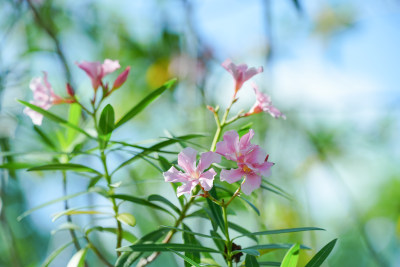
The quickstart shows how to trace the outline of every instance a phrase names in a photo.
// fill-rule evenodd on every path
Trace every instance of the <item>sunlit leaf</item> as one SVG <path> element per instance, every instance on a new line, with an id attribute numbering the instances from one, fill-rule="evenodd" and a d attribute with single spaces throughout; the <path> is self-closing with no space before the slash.
<path id="1" fill-rule="evenodd" d="M 337 239 L 335 239 L 331 241 L 326 245 L 319 251 L 317 253 L 307 264 L 306 267 L 319 267 L 326 259 L 329 255 L 333 249 L 337 241 Z"/>
<path id="2" fill-rule="evenodd" d="M 300 244 L 294 244 L 287 252 L 281 264 L 281 267 L 296 267 L 297 265 L 298 260 L 300 251 Z"/>
<path id="3" fill-rule="evenodd" d="M 113 215 L 110 213 L 97 211 L 91 210 L 87 210 L 81 211 L 83 210 L 78 210 L 78 208 L 72 208 L 74 209 L 69 209 L 55 214 L 52 219 L 53 222 L 60 218 L 60 217 L 68 215 L 85 215 L 92 214 L 90 215 L 97 214 L 102 214 Z"/>
<path id="4" fill-rule="evenodd" d="M 178 79 L 171 79 L 159 88 L 152 92 L 148 95 L 140 102 L 136 105 L 130 110 L 115 124 L 115 128 L 117 128 L 129 121 L 129 120 L 133 118 L 138 114 L 151 103 L 158 98 L 161 94 L 172 86 L 177 80 Z"/>
<path id="5" fill-rule="evenodd" d="M 8 162 L 1 165 L 0 164 L 0 169 L 8 169 L 12 170 L 23 169 L 30 168 L 36 166 L 37 166 L 38 163 L 34 164 L 36 163 L 20 162 Z"/>
<path id="6" fill-rule="evenodd" d="M 67 266 L 68 267 L 83 267 L 84 265 L 85 257 L 88 250 L 87 246 L 86 248 L 84 248 L 75 253 L 68 263 Z"/>
<path id="7" fill-rule="evenodd" d="M 70 124 L 78 126 L 81 118 L 82 113 L 82 109 L 80 105 L 76 103 L 73 103 L 69 105 L 69 112 L 68 121 Z M 67 144 L 71 144 L 74 140 L 76 136 L 77 132 L 76 130 L 70 127 L 68 128 L 67 129 L 66 138 Z"/>
<path id="8" fill-rule="evenodd" d="M 132 227 L 134 227 L 136 225 L 136 221 L 135 217 L 131 214 L 127 213 L 121 213 L 116 216 L 116 218 L 117 220 L 123 223 Z"/>

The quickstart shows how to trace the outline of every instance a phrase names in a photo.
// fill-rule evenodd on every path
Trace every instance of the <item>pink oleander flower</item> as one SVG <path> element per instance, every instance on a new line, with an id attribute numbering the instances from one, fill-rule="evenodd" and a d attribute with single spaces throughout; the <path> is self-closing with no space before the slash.
<path id="1" fill-rule="evenodd" d="M 230 72 L 235 80 L 235 96 L 237 92 L 240 89 L 244 83 L 245 82 L 255 75 L 259 73 L 263 72 L 263 67 L 258 67 L 257 69 L 253 67 L 249 68 L 246 64 L 235 65 L 230 59 L 226 59 L 221 65 L 229 72 Z"/>
<path id="2" fill-rule="evenodd" d="M 270 114 L 272 117 L 277 118 L 281 117 L 286 120 L 286 116 L 275 107 L 272 104 L 271 98 L 268 95 L 264 94 L 258 90 L 258 86 L 254 83 L 252 85 L 255 93 L 256 95 L 256 102 L 249 112 L 248 112 L 243 116 L 247 116 L 259 113 L 263 111 Z"/>
<path id="3" fill-rule="evenodd" d="M 114 61 L 109 59 L 105 59 L 103 65 L 99 62 L 90 62 L 84 61 L 81 63 L 75 63 L 79 66 L 78 67 L 84 70 L 90 78 L 92 82 L 92 85 L 95 91 L 97 90 L 100 85 L 102 85 L 102 78 L 120 68 L 120 65 L 117 59 Z"/>
<path id="4" fill-rule="evenodd" d="M 223 155 L 228 159 L 237 162 L 238 169 L 222 170 L 220 176 L 221 181 L 226 181 L 229 183 L 233 183 L 239 181 L 242 177 L 246 177 L 242 185 L 241 189 L 247 196 L 254 190 L 260 187 L 261 183 L 261 176 L 268 176 L 270 173 L 270 169 L 273 163 L 267 161 L 268 156 L 266 152 L 257 145 L 251 144 L 250 141 L 254 135 L 254 132 L 251 128 L 249 132 L 240 138 L 237 132 L 233 130 L 226 132 L 223 137 L 223 141 L 217 143 L 216 149 L 216 153 Z"/>
<path id="5" fill-rule="evenodd" d="M 29 102 L 43 109 L 48 110 L 52 105 L 56 104 L 65 103 L 66 100 L 55 94 L 50 84 L 47 79 L 47 73 L 43 71 L 44 75 L 43 80 L 40 76 L 32 79 L 29 86 L 33 93 L 33 100 Z M 31 117 L 33 123 L 37 125 L 42 125 L 43 115 L 27 107 L 24 109 L 24 113 L 30 117 Z"/>
<path id="6" fill-rule="evenodd" d="M 174 167 L 171 167 L 168 171 L 163 173 L 166 182 L 180 182 L 184 184 L 177 188 L 177 193 L 178 197 L 185 193 L 189 193 L 200 183 L 201 187 L 206 191 L 211 190 L 216 173 L 213 168 L 212 168 L 207 171 L 205 171 L 212 163 L 216 163 L 220 162 L 221 158 L 217 153 L 213 152 L 206 152 L 201 154 L 199 163 L 196 167 L 196 158 L 197 152 L 195 149 L 188 147 L 178 154 L 178 165 L 186 172 L 184 173 L 178 170 Z"/>

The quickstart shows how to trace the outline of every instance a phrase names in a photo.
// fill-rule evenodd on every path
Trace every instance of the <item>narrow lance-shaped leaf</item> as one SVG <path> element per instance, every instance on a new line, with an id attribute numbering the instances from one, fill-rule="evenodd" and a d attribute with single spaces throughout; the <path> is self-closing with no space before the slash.
<path id="1" fill-rule="evenodd" d="M 183 237 L 184 244 L 195 245 L 200 245 L 195 236 L 189 227 L 185 224 L 182 225 L 184 231 L 182 233 L 182 239 Z M 197 263 L 197 264 L 200 263 L 200 252 L 185 252 L 185 255 L 183 255 L 187 258 L 192 260 L 190 261 Z M 185 261 L 185 266 L 187 267 L 191 267 L 192 265 Z"/>
<path id="2" fill-rule="evenodd" d="M 0 169 L 5 169 L 14 170 L 30 168 L 38 165 L 38 163 L 19 162 L 8 162 L 1 165 L 0 164 Z"/>
<path id="3" fill-rule="evenodd" d="M 118 231 L 118 229 L 117 228 L 107 227 L 96 226 L 86 230 L 85 235 L 89 235 L 91 232 L 95 231 L 106 232 L 111 233 L 117 235 Z M 135 235 L 128 231 L 124 230 L 123 229 L 122 237 L 129 242 L 133 243 L 137 241 L 138 239 Z"/>
<path id="4" fill-rule="evenodd" d="M 200 265 L 196 262 L 188 257 L 174 250 L 170 249 L 167 249 L 170 251 L 174 253 L 185 260 L 185 266 L 187 266 L 186 263 L 189 263 L 189 267 L 190 266 L 200 267 L 202 265 Z"/>
<path id="5" fill-rule="evenodd" d="M 136 105 L 130 110 L 115 124 L 115 128 L 117 128 L 124 124 L 128 121 L 133 118 L 138 114 L 151 103 L 158 98 L 161 94 L 172 86 L 176 81 L 176 79 L 172 79 L 167 82 L 159 88 L 152 92 L 148 95 L 140 102 Z"/>
<path id="6" fill-rule="evenodd" d="M 44 143 L 48 145 L 48 146 L 54 150 L 58 149 L 57 148 L 53 141 L 48 136 L 36 125 L 33 126 L 34 129 L 38 134 L 41 138 Z"/>
<path id="7" fill-rule="evenodd" d="M 293 228 L 285 229 L 271 230 L 258 232 L 248 233 L 235 237 L 234 239 L 245 236 L 252 235 L 252 236 L 263 235 L 279 234 L 286 233 L 298 232 L 307 231 L 311 231 L 320 230 L 324 231 L 326 230 L 321 228 L 315 227 L 304 227 L 300 228 Z"/>
<path id="8" fill-rule="evenodd" d="M 183 229 L 175 227 L 165 226 L 160 226 L 163 228 L 170 229 L 182 232 L 185 232 L 190 234 L 199 236 L 207 238 L 218 239 L 223 240 L 223 239 L 216 236 L 211 236 L 200 233 L 194 232 L 190 230 L 186 229 Z"/>
<path id="9" fill-rule="evenodd" d="M 101 175 L 101 173 L 87 166 L 85 166 L 80 164 L 70 163 L 61 163 L 57 164 L 50 164 L 39 166 L 33 167 L 27 170 L 28 171 L 67 171 L 84 172 L 88 172 L 95 173 Z"/>
<path id="10" fill-rule="evenodd" d="M 43 115 L 45 117 L 63 125 L 67 127 L 69 127 L 87 136 L 88 137 L 93 139 L 93 137 L 85 131 L 79 127 L 70 123 L 64 119 L 52 113 L 37 106 L 21 100 L 18 100 L 20 103 Z"/>
<path id="11" fill-rule="evenodd" d="M 170 249 L 183 252 L 201 252 L 218 253 L 222 253 L 218 251 L 211 248 L 201 246 L 197 245 L 184 244 L 168 243 L 162 243 L 160 244 L 140 244 L 123 247 L 117 249 L 117 251 L 133 251 L 150 252 L 159 251 L 159 252 L 163 251 L 167 251 Z"/>
<path id="12" fill-rule="evenodd" d="M 153 194 L 154 195 L 150 195 L 148 198 L 149 201 L 158 201 L 164 203 L 170 207 L 179 214 L 180 214 L 180 209 L 167 199 L 161 195 Z"/>
<path id="13" fill-rule="evenodd" d="M 281 264 L 281 267 L 296 267 L 297 265 L 298 260 L 300 251 L 300 244 L 294 244 L 288 251 L 285 256 Z"/>
<path id="14" fill-rule="evenodd" d="M 60 218 L 60 217 L 68 215 L 91 215 L 98 214 L 113 215 L 112 213 L 102 212 L 101 211 L 87 210 L 81 211 L 83 210 L 77 210 L 77 208 L 75 209 L 71 209 L 60 212 L 55 214 L 52 219 L 53 222 Z"/>
<path id="15" fill-rule="evenodd" d="M 247 253 L 245 260 L 245 266 L 248 267 L 258 267 L 259 265 L 255 256 L 248 254 Z"/>
<path id="16" fill-rule="evenodd" d="M 81 118 L 82 113 L 82 109 L 80 105 L 76 103 L 73 103 L 69 105 L 69 112 L 68 121 L 70 124 L 78 126 Z M 71 144 L 74 140 L 76 136 L 77 132 L 75 129 L 69 127 L 67 130 L 66 137 L 67 144 Z"/>
<path id="17" fill-rule="evenodd" d="M 326 245 L 307 263 L 306 267 L 319 267 L 326 259 L 329 255 L 333 249 L 337 241 L 337 239 L 335 239 L 331 241 Z"/>
<path id="18" fill-rule="evenodd" d="M 84 265 L 85 257 L 87 253 L 88 249 L 87 247 L 85 248 L 84 248 L 75 253 L 68 263 L 67 266 L 68 267 L 83 267 Z"/>
<path id="19" fill-rule="evenodd" d="M 58 248 L 51 253 L 45 260 L 41 266 L 41 267 L 45 267 L 49 266 L 52 261 L 65 249 L 72 244 L 73 244 L 73 241 L 70 242 Z"/>

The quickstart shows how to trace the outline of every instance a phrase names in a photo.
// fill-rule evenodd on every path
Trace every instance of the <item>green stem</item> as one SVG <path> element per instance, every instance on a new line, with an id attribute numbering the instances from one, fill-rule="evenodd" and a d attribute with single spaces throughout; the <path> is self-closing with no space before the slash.
<path id="1" fill-rule="evenodd" d="M 210 151 L 215 151 L 217 142 L 218 142 L 221 136 L 222 131 L 226 125 L 227 125 L 233 122 L 234 120 L 233 121 L 231 120 L 227 122 L 227 118 L 229 114 L 231 108 L 235 101 L 235 98 L 232 98 L 232 99 L 223 116 L 222 120 L 220 122 L 217 112 L 214 112 L 214 115 L 217 126 L 217 129 L 211 146 Z M 235 121 L 237 119 L 236 117 Z"/>
<path id="2" fill-rule="evenodd" d="M 115 265 L 113 265 L 107 261 L 107 260 L 95 245 L 91 242 L 87 236 L 85 238 L 88 243 L 89 248 L 93 249 L 92 250 L 97 256 L 105 265 L 109 267 L 113 267 Z"/>
<path id="3" fill-rule="evenodd" d="M 228 222 L 227 211 L 227 205 L 223 204 L 222 207 L 223 216 L 224 220 L 224 232 L 226 239 L 225 243 L 227 252 L 226 253 L 226 260 L 228 264 L 228 267 L 232 267 L 232 254 L 231 256 L 232 248 L 232 243 L 229 236 Z"/>

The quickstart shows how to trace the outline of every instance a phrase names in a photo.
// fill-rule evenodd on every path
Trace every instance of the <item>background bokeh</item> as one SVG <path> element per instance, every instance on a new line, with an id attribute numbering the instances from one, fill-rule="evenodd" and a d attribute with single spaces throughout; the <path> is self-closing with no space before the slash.
<path id="1" fill-rule="evenodd" d="M 233 79 L 220 65 L 226 58 L 253 66 L 264 66 L 264 72 L 254 78 L 262 90 L 271 96 L 274 104 L 287 116 L 286 120 L 276 120 L 265 114 L 256 115 L 232 127 L 252 122 L 256 141 L 266 149 L 275 164 L 270 181 L 289 192 L 292 200 L 261 190 L 252 197 L 262 214 L 258 216 L 246 206 L 239 206 L 234 221 L 251 231 L 304 226 L 317 226 L 328 230 L 323 232 L 274 236 L 272 240 L 287 243 L 298 241 L 313 247 L 314 251 L 302 253 L 302 265 L 327 242 L 337 237 L 339 241 L 325 266 L 400 266 L 400 126 L 399 113 L 400 91 L 400 2 L 393 0 L 376 1 L 313 0 L 173 0 L 121 1 L 101 0 L 64 1 L 34 0 L 1 0 L 0 5 L 0 152 L 2 162 L 22 161 L 45 162 L 49 157 L 16 99 L 29 100 L 32 96 L 28 86 L 31 78 L 48 71 L 49 80 L 58 94 L 65 95 L 65 82 L 70 81 L 81 99 L 89 98 L 92 92 L 89 78 L 74 63 L 82 61 L 102 61 L 106 58 L 119 60 L 122 67 L 131 66 L 129 80 L 110 99 L 119 117 L 144 96 L 170 78 L 178 76 L 178 85 L 159 99 L 132 122 L 118 130 L 112 138 L 133 143 L 148 144 L 149 140 L 172 134 L 206 133 L 210 136 L 199 141 L 208 148 L 215 129 L 212 114 L 206 109 L 206 105 L 226 106 L 232 93 Z M 52 222 L 50 215 L 63 209 L 62 202 L 46 207 L 18 223 L 16 217 L 26 210 L 63 195 L 62 178 L 56 173 L 49 174 L 2 170 L 0 174 L 0 266 L 39 266 L 48 254 L 69 239 L 65 232 L 51 233 L 61 221 Z M 119 174 L 126 192 L 146 196 L 153 193 L 162 194 L 176 203 L 172 190 L 165 188 L 162 176 L 145 162 L 137 162 Z M 141 207 L 128 207 L 137 218 L 138 224 L 132 231 L 139 236 L 162 224 L 168 224 L 168 220 Z M 247 83 L 239 94 L 240 100 L 234 110 L 249 109 L 255 100 L 251 89 Z M 68 193 L 85 190 L 88 180 L 72 174 L 69 178 Z M 166 253 L 153 266 L 180 266 L 181 261 Z M 83 196 L 71 202 L 71 206 L 81 206 L 85 203 L 102 204 L 98 198 Z M 65 266 L 73 251 L 72 246 L 57 258 L 52 266 Z M 50 133 L 59 126 L 45 120 L 42 128 Z M 100 247 L 114 239 L 106 235 L 97 237 Z M 128 155 L 114 154 L 110 165 L 115 165 Z M 194 229 L 202 229 L 204 221 L 188 220 Z M 51 110 L 66 117 L 66 107 L 56 106 Z M 269 257 L 276 260 L 284 255 L 274 251 Z M 84 217 L 75 219 L 82 224 L 89 223 L 89 218 Z M 87 163 L 96 166 L 92 159 L 80 158 Z M 96 259 L 88 254 L 91 261 L 96 265 Z M 17 156 L 7 151 L 22 153 Z"/>

